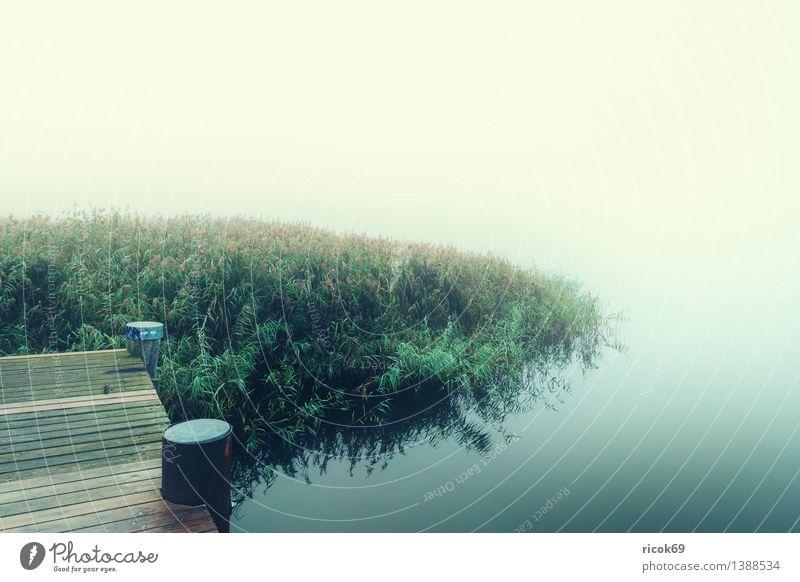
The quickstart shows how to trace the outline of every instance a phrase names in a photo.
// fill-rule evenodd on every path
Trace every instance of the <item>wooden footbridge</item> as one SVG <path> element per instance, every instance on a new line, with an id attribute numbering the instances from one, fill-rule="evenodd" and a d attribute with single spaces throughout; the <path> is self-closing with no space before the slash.
<path id="1" fill-rule="evenodd" d="M 216 532 L 217 528 L 206 506 L 175 505 L 161 498 L 161 438 L 169 420 L 142 360 L 121 350 L 24 356 L 0 358 L 0 532 Z"/>

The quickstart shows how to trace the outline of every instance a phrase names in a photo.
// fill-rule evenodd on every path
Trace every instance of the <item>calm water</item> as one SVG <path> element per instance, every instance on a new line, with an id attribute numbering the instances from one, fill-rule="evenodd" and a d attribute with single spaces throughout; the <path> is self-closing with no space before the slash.
<path id="1" fill-rule="evenodd" d="M 539 401 L 529 412 L 507 418 L 502 427 L 483 427 L 491 439 L 488 452 L 446 434 L 436 420 L 421 420 L 418 426 L 377 433 L 374 429 L 355 429 L 327 440 L 289 470 L 279 469 L 235 509 L 234 530 L 245 531 L 616 531 L 800 531 L 800 391 L 798 387 L 798 360 L 796 251 L 770 256 L 768 268 L 755 262 L 713 262 L 707 253 L 674 264 L 642 262 L 634 275 L 617 272 L 603 280 L 587 269 L 584 279 L 615 308 L 624 308 L 628 321 L 624 326 L 625 352 L 608 351 L 597 368 L 584 375 L 578 370 L 568 373 L 573 389 L 554 409 Z M 343 442 L 357 443 L 356 451 L 370 450 L 351 459 Z"/>
<path id="2" fill-rule="evenodd" d="M 130 42 L 113 18 L 87 4 L 83 12 L 71 5 L 48 20 L 27 3 L 16 3 L 14 17 L 0 21 L 4 91 L 0 91 L 0 184 L 5 212 L 55 214 L 70 207 L 119 206 L 146 213 L 261 216 L 347 231 L 496 252 L 523 266 L 536 263 L 573 275 L 627 318 L 624 354 L 608 353 L 598 370 L 570 378 L 574 390 L 555 411 L 540 405 L 506 421 L 505 434 L 492 433 L 492 446 L 503 449 L 487 461 L 481 452 L 417 427 L 425 442 L 407 442 L 415 434 L 345 437 L 377 447 L 368 461 L 310 459 L 304 470 L 279 471 L 238 508 L 233 528 L 249 531 L 492 531 L 763 530 L 800 530 L 800 415 L 798 314 L 800 238 L 797 225 L 800 133 L 797 3 L 738 3 L 734 11 L 699 2 L 689 19 L 680 4 L 616 3 L 512 3 L 500 11 L 483 2 L 472 7 L 435 3 L 398 9 L 267 3 L 191 15 L 198 34 L 176 36 L 188 17 L 181 7 L 129 15 L 129 26 L 148 43 Z M 463 479 L 455 480 L 477 463 L 482 469 Z M 426 501 L 441 486 L 447 492 Z"/>

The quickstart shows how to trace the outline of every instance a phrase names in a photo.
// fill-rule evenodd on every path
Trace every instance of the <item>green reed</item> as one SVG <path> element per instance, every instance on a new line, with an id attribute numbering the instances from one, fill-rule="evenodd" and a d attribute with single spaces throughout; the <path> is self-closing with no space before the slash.
<path id="1" fill-rule="evenodd" d="M 5 219 L 0 225 L 0 355 L 121 347 L 123 325 L 130 320 L 156 320 L 166 324 L 160 369 L 162 398 L 173 419 L 212 415 L 230 420 L 251 450 L 275 436 L 290 440 L 315 436 L 328 418 L 352 424 L 381 423 L 394 407 L 436 392 L 458 394 L 462 401 L 491 415 L 492 406 L 538 389 L 534 376 L 549 366 L 565 366 L 574 361 L 589 367 L 604 343 L 604 319 L 597 300 L 567 278 L 517 267 L 498 257 L 468 253 L 452 248 L 335 233 L 306 226 L 243 218 L 225 219 L 191 215 L 153 219 L 119 212 L 74 213 L 60 218 Z"/>

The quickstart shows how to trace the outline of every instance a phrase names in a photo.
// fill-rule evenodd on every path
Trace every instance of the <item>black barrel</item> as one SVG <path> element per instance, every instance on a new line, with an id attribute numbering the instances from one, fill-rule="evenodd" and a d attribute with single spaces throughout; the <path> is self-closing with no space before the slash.
<path id="1" fill-rule="evenodd" d="M 165 430 L 162 436 L 162 495 L 164 499 L 177 504 L 192 505 L 206 504 L 219 530 L 228 533 L 231 505 L 230 492 L 232 442 L 231 426 L 225 421 L 210 419 L 197 419 L 172 425 Z"/>

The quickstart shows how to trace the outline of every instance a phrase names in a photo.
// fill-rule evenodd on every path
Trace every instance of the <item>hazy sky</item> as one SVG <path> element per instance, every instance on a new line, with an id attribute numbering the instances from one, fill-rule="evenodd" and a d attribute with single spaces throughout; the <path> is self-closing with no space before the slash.
<path id="1" fill-rule="evenodd" d="M 452 244 L 478 251 L 495 251 L 522 265 L 537 263 L 575 276 L 610 309 L 623 309 L 628 319 L 623 341 L 629 348 L 606 376 L 592 376 L 569 401 L 578 413 L 548 416 L 555 427 L 540 440 L 575 444 L 580 475 L 591 466 L 588 501 L 614 498 L 619 470 L 632 501 L 671 482 L 691 484 L 690 472 L 714 469 L 713 454 L 737 436 L 730 472 L 756 466 L 739 480 L 770 478 L 764 490 L 753 484 L 759 504 L 782 484 L 766 465 L 774 459 L 791 474 L 798 447 L 786 448 L 798 418 L 784 394 L 796 393 L 800 316 L 800 0 L 664 1 L 362 1 L 86 1 L 0 0 L 0 214 L 60 213 L 74 207 L 127 207 L 137 212 L 246 214 L 391 237 Z M 554 467 L 558 446 L 548 446 L 536 466 Z M 749 462 L 784 402 L 788 402 L 766 443 Z M 655 427 L 645 446 L 627 462 Z"/>
<path id="2" fill-rule="evenodd" d="M 126 206 L 141 212 L 248 214 L 397 237 L 451 243 L 478 250 L 495 250 L 521 262 L 538 261 L 589 277 L 598 270 L 662 269 L 666 261 L 695 273 L 757 261 L 777 277 L 785 272 L 771 256 L 798 249 L 796 227 L 800 133 L 800 4 L 796 2 L 407 2 L 187 2 L 102 2 L 2 2 L 0 21 L 0 189 L 4 213 L 59 212 L 74 206 Z"/>

